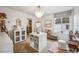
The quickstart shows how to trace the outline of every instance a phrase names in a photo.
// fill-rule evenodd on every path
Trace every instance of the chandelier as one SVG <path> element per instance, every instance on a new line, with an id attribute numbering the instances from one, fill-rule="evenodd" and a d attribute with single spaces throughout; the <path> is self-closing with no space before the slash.
<path id="1" fill-rule="evenodd" d="M 41 18 L 44 14 L 44 13 L 43 9 L 39 6 L 38 5 L 35 11 L 35 15 L 37 18 Z"/>

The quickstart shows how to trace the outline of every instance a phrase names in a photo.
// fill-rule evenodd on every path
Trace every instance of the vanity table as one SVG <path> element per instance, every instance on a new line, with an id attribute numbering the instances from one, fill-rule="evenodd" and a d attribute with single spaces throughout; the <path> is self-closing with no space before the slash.
<path id="1" fill-rule="evenodd" d="M 35 32 L 34 32 L 30 34 L 30 45 L 31 47 L 39 52 L 40 52 L 46 47 L 47 43 L 47 34 L 43 32 L 41 32 L 38 34 Z"/>

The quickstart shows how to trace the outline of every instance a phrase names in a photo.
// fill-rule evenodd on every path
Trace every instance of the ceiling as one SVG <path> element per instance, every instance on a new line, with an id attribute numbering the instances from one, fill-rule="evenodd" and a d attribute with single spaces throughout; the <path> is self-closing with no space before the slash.
<path id="1" fill-rule="evenodd" d="M 60 12 L 70 10 L 74 8 L 73 6 L 42 6 L 40 7 L 44 10 L 45 14 L 51 14 Z M 34 15 L 35 13 L 35 9 L 36 11 L 37 6 L 6 6 L 9 8 L 13 9 L 27 13 L 32 14 Z"/>

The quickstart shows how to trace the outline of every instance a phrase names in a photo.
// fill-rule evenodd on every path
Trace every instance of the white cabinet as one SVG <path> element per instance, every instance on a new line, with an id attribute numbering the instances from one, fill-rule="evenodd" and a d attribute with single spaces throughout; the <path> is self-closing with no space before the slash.
<path id="1" fill-rule="evenodd" d="M 26 29 L 22 28 L 18 28 L 14 30 L 14 43 L 17 43 L 25 40 L 26 38 Z"/>
<path id="2" fill-rule="evenodd" d="M 30 36 L 30 46 L 39 52 L 40 52 L 46 47 L 47 43 L 47 34 L 42 32 L 38 34 L 34 32 L 35 33 L 31 33 Z"/>

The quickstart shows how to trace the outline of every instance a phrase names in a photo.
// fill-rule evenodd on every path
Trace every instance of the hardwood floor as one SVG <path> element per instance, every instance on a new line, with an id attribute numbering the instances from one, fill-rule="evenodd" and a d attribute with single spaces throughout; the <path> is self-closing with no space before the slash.
<path id="1" fill-rule="evenodd" d="M 18 43 L 14 44 L 14 53 L 38 53 L 38 51 L 34 50 L 36 49 L 31 48 L 29 42 L 30 44 L 30 41 L 28 37 L 25 41 Z M 47 46 L 43 49 L 41 53 L 64 53 L 66 51 L 59 49 L 58 48 L 58 43 L 59 42 L 48 39 L 47 42 Z"/>
<path id="2" fill-rule="evenodd" d="M 14 53 L 36 53 L 37 51 L 30 47 L 29 40 L 25 40 L 25 41 L 14 44 Z"/>

